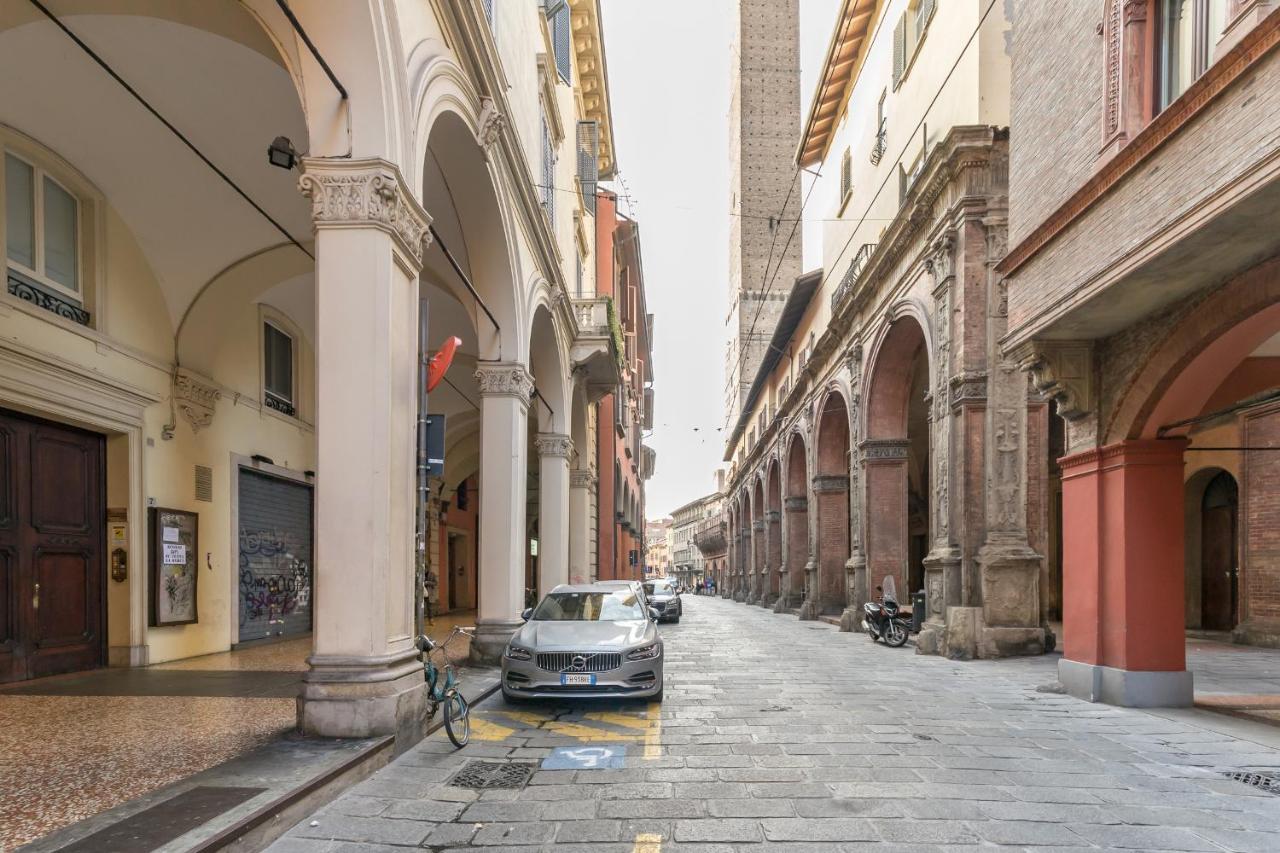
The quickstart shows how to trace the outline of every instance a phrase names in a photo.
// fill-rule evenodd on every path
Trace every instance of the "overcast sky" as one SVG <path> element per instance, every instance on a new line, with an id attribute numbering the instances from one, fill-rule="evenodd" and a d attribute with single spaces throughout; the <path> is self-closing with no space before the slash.
<path id="1" fill-rule="evenodd" d="M 729 215 L 728 128 L 730 49 L 734 0 L 601 0 L 617 155 L 622 177 L 618 190 L 629 194 L 640 226 L 648 310 L 655 316 L 655 431 L 645 440 L 657 453 L 656 475 L 647 484 L 646 515 L 653 520 L 714 489 L 714 472 L 724 455 L 723 412 L 724 358 L 726 335 Z M 840 0 L 801 0 L 801 114 L 806 114 Z M 820 223 L 804 228 L 805 270 L 821 265 Z M 813 197 L 805 218 L 822 216 L 818 197 Z"/>

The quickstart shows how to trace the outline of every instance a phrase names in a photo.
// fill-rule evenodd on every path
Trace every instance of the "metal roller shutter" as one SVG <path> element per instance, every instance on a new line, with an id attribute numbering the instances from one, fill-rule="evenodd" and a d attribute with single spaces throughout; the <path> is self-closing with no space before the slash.
<path id="1" fill-rule="evenodd" d="M 239 485 L 239 642 L 305 635 L 311 631 L 313 563 L 312 489 L 307 485 L 264 475 L 247 469 L 240 469 Z"/>

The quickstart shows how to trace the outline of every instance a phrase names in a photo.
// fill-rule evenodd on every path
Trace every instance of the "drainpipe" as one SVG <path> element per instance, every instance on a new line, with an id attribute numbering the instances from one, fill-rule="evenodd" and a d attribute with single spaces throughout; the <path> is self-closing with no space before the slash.
<path id="1" fill-rule="evenodd" d="M 418 358 L 416 443 L 417 457 L 416 464 L 417 496 L 415 534 L 415 644 L 425 634 L 425 580 L 427 568 L 427 508 L 429 493 L 427 439 L 427 386 L 428 364 L 427 346 L 428 332 L 428 299 L 422 297 L 419 302 Z"/>

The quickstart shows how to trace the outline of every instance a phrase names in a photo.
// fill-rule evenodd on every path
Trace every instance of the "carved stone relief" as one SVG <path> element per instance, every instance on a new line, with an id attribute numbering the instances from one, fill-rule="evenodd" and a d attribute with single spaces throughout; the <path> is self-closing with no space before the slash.
<path id="1" fill-rule="evenodd" d="M 431 239 L 429 228 L 432 219 L 410 191 L 396 166 L 378 158 L 347 160 L 324 158 L 306 158 L 302 161 L 304 170 L 298 182 L 300 192 L 312 200 L 312 217 L 317 228 L 375 226 L 391 233 L 419 267 L 425 250 Z"/>
<path id="2" fill-rule="evenodd" d="M 173 378 L 173 392 L 175 405 L 196 433 L 210 425 L 214 416 L 216 403 L 221 397 L 221 392 L 214 384 L 180 367 Z"/>

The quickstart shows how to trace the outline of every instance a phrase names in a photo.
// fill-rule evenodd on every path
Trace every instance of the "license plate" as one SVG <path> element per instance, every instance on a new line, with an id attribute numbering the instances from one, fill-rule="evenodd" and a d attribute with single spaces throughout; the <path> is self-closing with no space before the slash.
<path id="1" fill-rule="evenodd" d="M 561 684 L 564 686 L 576 685 L 583 686 L 595 686 L 595 674 L 567 673 L 561 673 Z"/>

